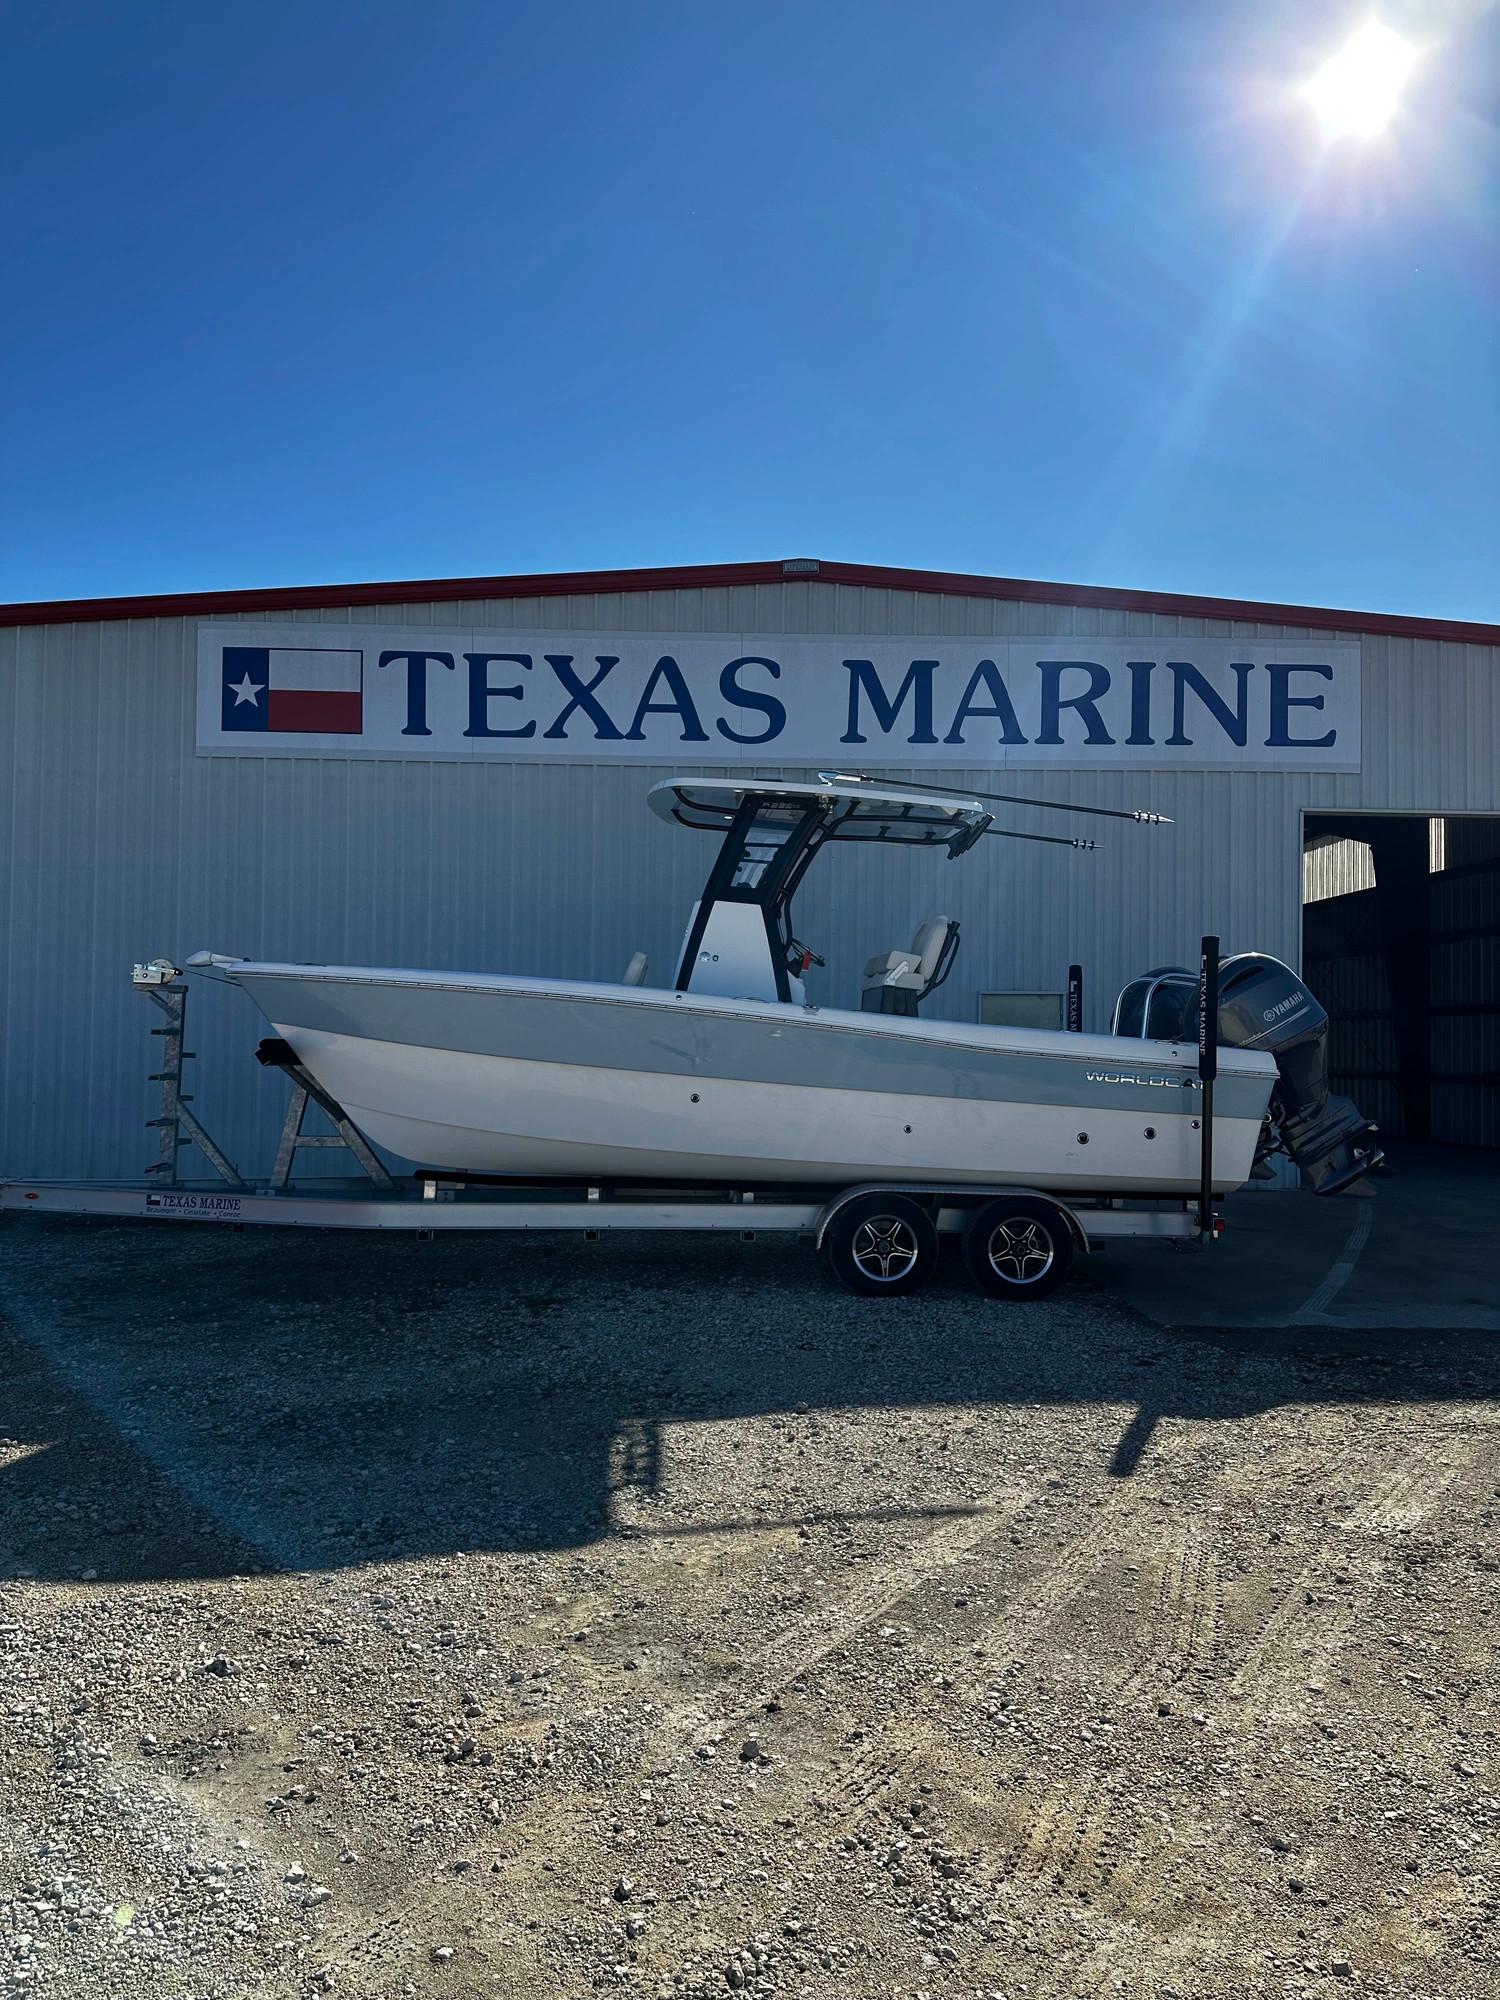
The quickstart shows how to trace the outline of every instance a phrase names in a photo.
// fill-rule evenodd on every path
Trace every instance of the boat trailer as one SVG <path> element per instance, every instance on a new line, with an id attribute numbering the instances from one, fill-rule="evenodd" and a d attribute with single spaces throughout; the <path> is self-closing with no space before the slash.
<path id="1" fill-rule="evenodd" d="M 1019 1186 L 863 1183 L 839 1190 L 750 1187 L 707 1190 L 618 1185 L 504 1184 L 424 1169 L 398 1181 L 341 1107 L 313 1078 L 284 1041 L 268 1037 L 256 1050 L 257 1061 L 288 1076 L 291 1094 L 271 1170 L 261 1182 L 246 1178 L 197 1118 L 185 1091 L 187 984 L 169 960 L 135 966 L 131 982 L 163 1015 L 161 1065 L 149 1079 L 161 1085 L 161 1110 L 151 1121 L 159 1152 L 141 1181 L 0 1181 L 0 1212 L 228 1226 L 404 1231 L 424 1242 L 457 1231 L 573 1232 L 592 1242 L 617 1231 L 721 1232 L 749 1242 L 768 1234 L 789 1234 L 814 1243 L 847 1288 L 868 1295 L 904 1295 L 920 1289 L 936 1268 L 942 1238 L 959 1238 L 971 1277 L 990 1295 L 1020 1301 L 1046 1297 L 1064 1281 L 1076 1255 L 1122 1237 L 1207 1245 L 1225 1226 L 1208 1201 L 1209 1161 L 1199 1197 L 1056 1193 Z M 298 1153 L 342 1149 L 360 1167 L 361 1175 L 293 1180 Z M 194 1144 L 218 1175 L 216 1180 L 183 1179 L 180 1155 Z M 303 1129 L 314 1105 L 329 1123 L 326 1134 Z"/>

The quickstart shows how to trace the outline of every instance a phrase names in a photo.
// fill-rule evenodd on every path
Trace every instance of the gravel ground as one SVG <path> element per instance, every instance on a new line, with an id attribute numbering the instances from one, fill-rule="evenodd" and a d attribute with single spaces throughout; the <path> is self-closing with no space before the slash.
<path id="1" fill-rule="evenodd" d="M 1007 1309 L 967 1292 L 956 1272 L 915 1302 L 853 1300 L 776 1243 L 352 1240 L 33 1222 L 0 1231 L 0 1994 L 213 2000 L 222 1996 L 803 1995 L 1216 2000 L 1357 1993 L 1490 2000 L 1500 1991 L 1496 1358 L 1473 1337 L 1168 1334 L 1081 1281 L 1047 1304 Z"/>

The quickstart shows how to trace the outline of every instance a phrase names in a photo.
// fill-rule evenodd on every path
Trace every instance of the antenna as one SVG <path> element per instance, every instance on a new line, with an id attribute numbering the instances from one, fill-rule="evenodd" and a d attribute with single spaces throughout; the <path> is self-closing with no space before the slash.
<path id="1" fill-rule="evenodd" d="M 974 801 L 1004 802 L 1009 804 L 1124 819 L 1145 825 L 1173 825 L 1171 818 L 1146 809 L 1114 809 L 1002 793 L 959 788 L 933 783 L 877 779 L 866 773 L 829 771 L 817 772 L 818 781 L 826 783 L 879 784 L 884 788 L 936 794 Z M 1017 836 L 1037 838 L 1042 836 Z"/>

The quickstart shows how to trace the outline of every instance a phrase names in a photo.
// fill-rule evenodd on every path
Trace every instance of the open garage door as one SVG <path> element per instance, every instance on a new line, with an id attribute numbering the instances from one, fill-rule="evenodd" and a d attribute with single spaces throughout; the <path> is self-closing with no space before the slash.
<path id="1" fill-rule="evenodd" d="M 1500 816 L 1431 817 L 1397 814 L 1308 814 L 1304 820 L 1303 972 L 1331 1014 L 1330 1057 L 1332 1087 L 1355 1098 L 1386 1136 L 1412 1142 L 1500 1148 Z"/>

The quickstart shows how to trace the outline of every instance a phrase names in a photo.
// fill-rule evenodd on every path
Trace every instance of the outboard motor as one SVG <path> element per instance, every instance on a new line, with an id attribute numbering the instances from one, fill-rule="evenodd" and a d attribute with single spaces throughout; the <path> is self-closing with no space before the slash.
<path id="1" fill-rule="evenodd" d="M 1220 975 L 1219 1037 L 1223 1045 L 1262 1049 L 1275 1057 L 1280 1077 L 1272 1097 L 1272 1114 L 1278 1120 L 1277 1143 L 1307 1175 L 1315 1193 L 1327 1195 L 1346 1187 L 1383 1160 L 1371 1126 L 1348 1098 L 1329 1094 L 1327 1058 L 1328 1013 L 1289 967 L 1268 955 L 1243 952 L 1223 962 Z"/>
<path id="2" fill-rule="evenodd" d="M 1218 1037 L 1222 1046 L 1259 1050 L 1274 1056 L 1279 1074 L 1256 1164 L 1272 1152 L 1283 1151 L 1303 1170 L 1316 1194 L 1339 1192 L 1384 1159 L 1371 1126 L 1348 1098 L 1329 1094 L 1327 1062 L 1328 1014 L 1300 979 L 1286 964 L 1262 953 L 1241 953 L 1221 961 Z M 1186 968 L 1160 968 L 1124 988 L 1116 1005 L 1114 1033 L 1193 1043 L 1198 1034 L 1198 981 Z"/>

